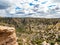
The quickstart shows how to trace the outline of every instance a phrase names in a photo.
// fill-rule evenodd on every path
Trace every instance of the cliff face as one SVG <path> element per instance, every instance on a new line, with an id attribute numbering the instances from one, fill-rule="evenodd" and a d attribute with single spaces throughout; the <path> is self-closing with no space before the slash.
<path id="1" fill-rule="evenodd" d="M 0 45 L 18 45 L 17 40 L 17 38 L 15 32 L 15 28 L 12 27 L 0 26 Z"/>

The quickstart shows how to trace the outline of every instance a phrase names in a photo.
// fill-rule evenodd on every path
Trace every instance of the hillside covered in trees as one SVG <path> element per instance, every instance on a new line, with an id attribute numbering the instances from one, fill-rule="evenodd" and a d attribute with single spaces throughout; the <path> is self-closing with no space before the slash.
<path id="1" fill-rule="evenodd" d="M 9 26 L 15 27 L 16 29 L 16 31 L 18 39 L 17 42 L 18 40 L 19 45 L 42 45 L 42 41 L 43 42 L 45 41 L 51 45 L 55 45 L 53 44 L 58 43 L 58 45 L 60 45 L 60 19 L 53 19 L 39 18 L 0 18 L 0 25 Z"/>

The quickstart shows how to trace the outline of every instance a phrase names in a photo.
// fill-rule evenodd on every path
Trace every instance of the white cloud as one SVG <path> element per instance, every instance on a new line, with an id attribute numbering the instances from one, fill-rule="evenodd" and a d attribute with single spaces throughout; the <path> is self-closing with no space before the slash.
<path id="1" fill-rule="evenodd" d="M 55 2 L 60 3 L 60 0 L 53 0 L 53 2 Z"/>
<path id="2" fill-rule="evenodd" d="M 22 1 L 21 0 L 0 0 L 0 16 L 7 16 L 8 17 L 8 16 L 16 17 L 17 16 L 17 17 L 25 17 L 26 16 L 26 17 L 42 17 L 42 18 L 45 17 L 45 18 L 54 18 L 56 16 L 56 17 L 60 17 L 59 15 L 60 13 L 58 14 L 58 12 L 55 10 L 55 8 L 60 6 L 60 3 L 59 2 L 60 2 L 60 0 L 38 0 L 38 1 L 34 1 L 34 0 L 22 0 Z M 35 4 L 33 6 L 30 6 L 29 3 Z M 16 7 L 18 7 L 21 8 L 21 10 L 19 9 L 17 10 Z M 55 12 L 57 12 L 57 13 L 54 13 L 54 11 L 52 9 L 54 9 L 55 10 Z M 50 5 L 57 5 L 55 7 Z M 34 6 L 38 5 L 38 7 L 34 7 Z M 24 12 L 22 14 L 20 14 L 21 12 Z M 47 7 L 50 6 L 50 9 Z M 45 1 L 46 3 L 44 3 Z M 3 11 L 2 13 L 1 11 Z M 13 15 L 11 15 L 12 13 Z M 4 9 L 2 10 L 2 9 Z M 49 12 L 49 11 L 51 11 Z M 17 14 L 17 13 L 19 13 Z M 29 14 L 31 14 L 29 15 Z"/>
<path id="3" fill-rule="evenodd" d="M 11 6 L 12 3 L 8 0 L 0 0 L 0 10 L 3 9 L 5 9 Z"/>

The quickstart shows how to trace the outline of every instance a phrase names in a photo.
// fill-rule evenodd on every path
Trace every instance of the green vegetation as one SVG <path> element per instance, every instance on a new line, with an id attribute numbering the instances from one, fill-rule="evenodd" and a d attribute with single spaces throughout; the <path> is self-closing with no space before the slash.
<path id="1" fill-rule="evenodd" d="M 19 45 L 24 45 L 22 44 L 27 45 L 37 45 L 35 44 L 39 45 L 42 45 L 42 42 L 45 41 L 46 41 L 52 45 L 54 45 L 56 41 L 59 45 L 60 45 L 60 19 L 48 19 L 40 18 L 42 19 L 38 18 L 0 18 L 0 25 L 8 26 L 12 26 L 16 28 L 16 31 L 18 39 L 17 42 L 18 40 Z"/>

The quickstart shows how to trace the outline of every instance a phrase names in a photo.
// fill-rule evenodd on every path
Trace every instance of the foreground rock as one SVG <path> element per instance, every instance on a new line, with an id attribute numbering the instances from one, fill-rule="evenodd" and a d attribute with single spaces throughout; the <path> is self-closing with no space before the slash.
<path id="1" fill-rule="evenodd" d="M 17 40 L 17 38 L 15 32 L 15 28 L 12 27 L 0 26 L 0 45 L 18 45 Z"/>

